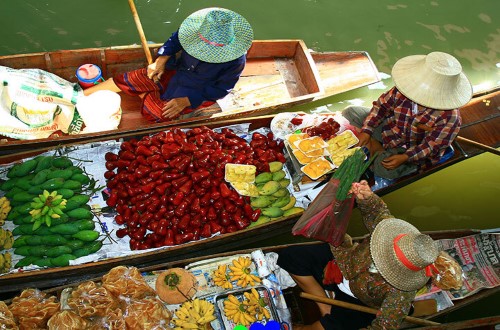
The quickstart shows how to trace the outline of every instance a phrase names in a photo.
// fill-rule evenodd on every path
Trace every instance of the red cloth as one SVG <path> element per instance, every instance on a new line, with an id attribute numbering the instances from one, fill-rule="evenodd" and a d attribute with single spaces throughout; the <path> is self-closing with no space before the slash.
<path id="1" fill-rule="evenodd" d="M 157 122 L 170 121 L 170 119 L 166 119 L 162 117 L 163 109 L 169 100 L 162 100 L 160 96 L 164 92 L 170 81 L 176 72 L 175 70 L 165 70 L 159 82 L 157 83 L 147 77 L 147 67 L 122 74 L 113 77 L 115 84 L 126 94 L 138 96 L 144 94 L 141 113 L 148 121 Z M 204 101 L 198 108 L 194 109 L 187 107 L 179 114 L 182 115 L 190 113 L 197 109 L 204 108 L 216 103 L 212 101 Z"/>
<path id="2" fill-rule="evenodd" d="M 343 276 L 340 269 L 335 260 L 331 260 L 325 267 L 324 269 L 323 282 L 324 285 L 336 284 L 340 284 L 343 280 Z"/>

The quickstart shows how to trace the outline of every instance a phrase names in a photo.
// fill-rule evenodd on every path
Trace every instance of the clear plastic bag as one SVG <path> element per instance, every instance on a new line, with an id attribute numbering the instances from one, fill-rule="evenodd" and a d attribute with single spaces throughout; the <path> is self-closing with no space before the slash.
<path id="1" fill-rule="evenodd" d="M 294 235 L 299 235 L 327 242 L 335 246 L 340 245 L 343 241 L 348 225 L 354 204 L 354 196 L 349 197 L 342 201 L 337 199 L 336 195 L 339 185 L 339 179 L 331 179 L 323 189 L 309 206 L 291 230 Z"/>

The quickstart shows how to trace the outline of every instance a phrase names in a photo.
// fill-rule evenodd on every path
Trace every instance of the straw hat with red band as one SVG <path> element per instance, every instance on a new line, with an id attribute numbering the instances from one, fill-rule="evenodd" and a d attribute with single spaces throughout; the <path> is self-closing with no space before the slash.
<path id="1" fill-rule="evenodd" d="M 179 40 L 185 51 L 192 56 L 202 61 L 212 63 L 222 63 L 234 60 L 245 54 L 252 44 L 253 36 L 253 31 L 249 23 L 245 18 L 233 11 L 222 8 L 213 7 L 199 10 L 190 15 L 182 22 L 178 32 Z"/>
<path id="2" fill-rule="evenodd" d="M 405 291 L 410 291 L 417 290 L 425 285 L 433 273 L 437 273 L 437 269 L 433 265 L 439 253 L 438 249 L 431 237 L 425 234 L 421 234 L 417 228 L 405 221 L 393 218 L 381 221 L 376 227 L 371 236 L 370 247 L 371 256 L 375 265 L 379 272 L 387 282 L 398 289 Z"/>
<path id="3" fill-rule="evenodd" d="M 462 71 L 462 66 L 456 58 L 449 54 L 441 52 L 433 52 L 426 55 L 414 55 L 405 57 L 396 62 L 392 70 L 392 75 L 394 83 L 398 90 L 409 99 L 423 106 L 434 109 L 441 110 L 449 110 L 461 107 L 470 101 L 472 94 L 472 85 L 466 76 Z"/>

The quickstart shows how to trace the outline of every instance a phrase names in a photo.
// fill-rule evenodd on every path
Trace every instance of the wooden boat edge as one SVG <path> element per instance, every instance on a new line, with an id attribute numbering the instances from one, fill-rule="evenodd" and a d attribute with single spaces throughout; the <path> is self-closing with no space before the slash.
<path id="1" fill-rule="evenodd" d="M 185 259 L 181 259 L 139 268 L 139 272 L 148 272 L 182 266 L 191 263 L 210 258 L 224 257 L 244 253 L 249 253 L 258 249 L 262 249 L 265 253 L 277 251 L 291 245 L 295 246 L 315 244 L 321 244 L 324 242 L 318 241 L 307 241 L 307 242 L 284 244 L 254 248 L 249 248 L 218 253 L 200 257 L 193 257 Z M 455 305 L 437 313 L 422 318 L 432 320 L 455 311 L 484 299 L 500 292 L 500 287 L 484 289 L 462 300 L 455 301 Z M 472 229 L 463 229 L 459 230 L 427 231 L 422 232 L 429 235 L 436 239 L 463 237 L 480 233 L 482 230 Z M 495 324 L 500 318 L 495 316 L 486 318 L 479 323 L 470 322 L 466 321 L 454 322 L 450 324 L 441 324 L 437 326 L 427 327 L 422 327 L 422 329 L 462 329 L 458 325 L 468 324 L 475 325 L 484 325 Z M 57 294 L 67 287 L 74 287 L 85 281 L 98 281 L 102 279 L 102 276 L 90 276 L 90 277 L 64 285 L 53 286 L 43 291 L 49 294 Z M 364 235 L 358 237 L 352 238 L 356 241 L 364 239 L 368 236 Z M 409 326 L 413 328 L 412 324 L 403 323 L 402 328 Z M 7 304 L 11 302 L 10 298 L 4 300 Z M 457 326 L 453 326 L 456 322 Z"/>
<path id="2" fill-rule="evenodd" d="M 146 127 L 136 127 L 132 129 L 125 130 L 121 129 L 92 133 L 73 135 L 66 135 L 57 137 L 31 140 L 26 140 L 0 139 L 0 152 L 8 153 L 15 152 L 24 148 L 36 148 L 61 144 L 74 143 L 80 141 L 85 141 L 95 137 L 111 137 L 117 134 L 126 133 L 132 131 L 140 132 L 152 128 L 166 128 L 193 122 L 211 122 L 248 116 L 264 115 L 301 104 L 321 99 L 356 88 L 362 87 L 375 82 L 380 81 L 379 73 L 369 55 L 366 51 L 350 51 L 312 52 L 308 49 L 303 41 L 299 39 L 278 39 L 274 40 L 258 40 L 254 41 L 255 45 L 270 43 L 289 43 L 292 45 L 298 45 L 298 53 L 305 58 L 303 61 L 308 64 L 309 80 L 317 82 L 317 86 L 312 88 L 317 90 L 308 94 L 296 97 L 285 103 L 277 104 L 262 108 L 258 106 L 250 108 L 243 112 L 234 114 L 230 113 L 222 116 L 205 116 L 197 118 L 182 119 L 172 122 L 151 124 Z M 336 90 L 332 93 L 325 93 L 329 88 L 320 77 L 320 74 L 313 58 L 321 54 L 327 56 L 333 54 L 357 54 L 357 56 L 364 57 L 369 63 L 371 69 L 370 76 L 352 88 Z M 76 50 L 56 50 L 58 51 L 0 56 L 0 64 L 2 59 L 15 58 L 45 58 L 47 68 L 53 66 L 50 54 L 70 54 Z M 143 52 L 142 48 L 138 45 L 130 45 L 126 46 L 121 46 L 86 48 L 75 51 L 94 53 L 95 52 L 106 52 L 106 50 L 132 50 L 135 52 Z M 152 44 L 148 47 L 153 54 L 162 44 Z M 107 70 L 103 67 L 103 73 Z M 29 59 L 24 62 L 30 62 Z"/>

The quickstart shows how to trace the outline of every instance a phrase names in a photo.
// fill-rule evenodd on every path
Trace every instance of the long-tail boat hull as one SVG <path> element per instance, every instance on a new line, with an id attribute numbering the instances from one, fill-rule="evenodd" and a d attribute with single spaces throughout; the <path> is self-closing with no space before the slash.
<path id="1" fill-rule="evenodd" d="M 98 137 L 102 138 L 146 130 L 165 128 L 170 126 L 198 122 L 206 122 L 268 114 L 277 110 L 327 97 L 374 83 L 380 80 L 378 71 L 368 53 L 361 51 L 331 52 L 310 52 L 302 40 L 266 40 L 254 42 L 248 52 L 246 67 L 233 91 L 224 99 L 210 107 L 197 112 L 189 117 L 161 123 L 150 123 L 141 116 L 141 98 L 121 94 L 122 118 L 117 130 L 71 135 L 65 135 L 58 131 L 48 138 L 31 140 L 15 140 L 7 137 L 0 140 L 0 154 L 41 147 L 52 146 L 63 143 L 73 143 Z M 6 56 L 0 56 L 0 65 L 16 69 L 35 68 L 45 70 L 71 82 L 77 83 L 76 70 L 83 64 L 90 63 L 101 67 L 103 78 L 110 78 L 118 74 L 147 66 L 147 62 L 142 48 L 138 46 L 81 49 Z M 150 46 L 150 50 L 154 55 L 161 45 L 155 44 Z"/>

